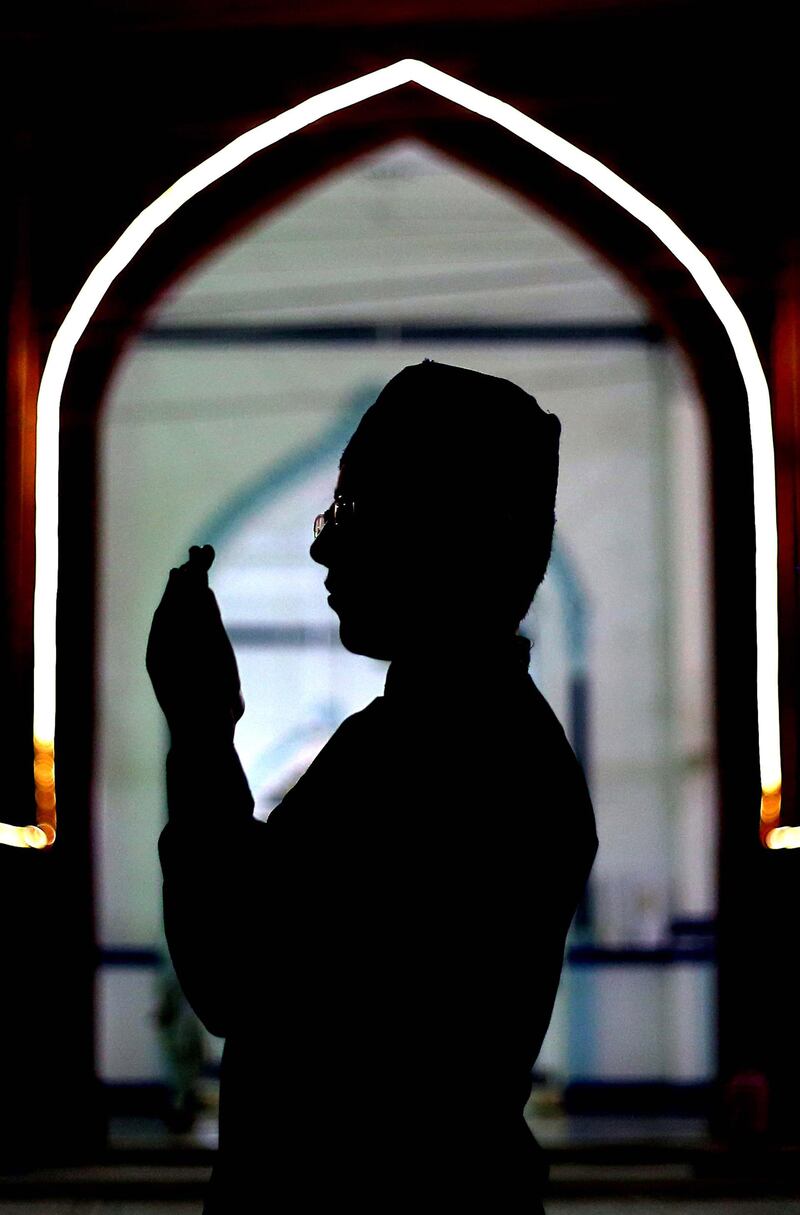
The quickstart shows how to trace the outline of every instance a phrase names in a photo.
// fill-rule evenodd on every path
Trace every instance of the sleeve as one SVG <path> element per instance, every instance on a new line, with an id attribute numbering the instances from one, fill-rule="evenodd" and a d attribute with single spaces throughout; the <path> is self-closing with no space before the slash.
<path id="1" fill-rule="evenodd" d="M 163 878 L 163 908 L 165 932 L 172 962 L 188 1001 L 207 1029 L 216 1036 L 226 1037 L 248 969 L 248 942 L 258 900 L 270 886 L 264 865 L 271 850 L 268 824 L 253 818 L 254 801 L 232 739 L 224 736 L 210 740 L 174 742 L 167 757 L 167 797 L 169 817 L 158 844 Z"/>

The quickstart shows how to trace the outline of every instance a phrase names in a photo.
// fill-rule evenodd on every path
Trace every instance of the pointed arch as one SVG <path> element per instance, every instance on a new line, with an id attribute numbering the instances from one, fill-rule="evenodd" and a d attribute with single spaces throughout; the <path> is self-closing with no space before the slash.
<path id="1" fill-rule="evenodd" d="M 509 104 L 421 61 L 406 59 L 322 92 L 243 134 L 183 175 L 135 218 L 87 278 L 54 338 L 42 375 L 37 408 L 36 469 L 36 557 L 34 607 L 34 759 L 38 827 L 0 829 L 0 841 L 44 848 L 55 839 L 55 631 L 58 572 L 58 488 L 59 414 L 63 388 L 75 348 L 106 292 L 155 231 L 189 200 L 249 158 L 324 117 L 407 83 L 415 83 L 498 125 L 591 183 L 646 227 L 663 243 L 691 275 L 723 326 L 732 347 L 747 393 L 753 463 L 756 564 L 757 703 L 763 822 L 775 828 L 779 820 L 781 780 L 778 697 L 777 529 L 773 433 L 767 381 L 745 318 L 706 257 L 667 214 L 608 167 Z M 791 828 L 781 827 L 773 841 L 780 846 L 799 844 Z"/>

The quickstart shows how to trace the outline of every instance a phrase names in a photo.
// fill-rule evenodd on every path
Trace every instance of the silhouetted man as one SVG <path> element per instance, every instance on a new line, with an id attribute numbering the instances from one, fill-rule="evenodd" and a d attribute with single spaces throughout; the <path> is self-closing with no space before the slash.
<path id="1" fill-rule="evenodd" d="M 315 521 L 311 557 L 323 566 L 343 645 L 353 652 L 390 660 L 384 694 L 344 723 L 265 823 L 252 818 L 253 801 L 234 748 L 232 735 L 242 707 L 236 663 L 206 579 L 213 551 L 192 549 L 189 562 L 173 573 L 151 629 L 147 665 L 172 734 L 167 766 L 169 820 L 160 840 L 167 939 L 186 995 L 210 1031 L 223 1037 L 219 1151 L 206 1206 L 207 1213 L 306 1211 L 335 1203 L 352 1212 L 435 1211 L 537 1212 L 548 1169 L 523 1117 L 534 1064 L 552 1012 L 568 928 L 598 847 L 584 777 L 558 722 L 528 674 L 529 644 L 516 631 L 545 572 L 552 542 L 560 423 L 508 381 L 425 360 L 389 381 L 343 451 L 333 505 Z"/>

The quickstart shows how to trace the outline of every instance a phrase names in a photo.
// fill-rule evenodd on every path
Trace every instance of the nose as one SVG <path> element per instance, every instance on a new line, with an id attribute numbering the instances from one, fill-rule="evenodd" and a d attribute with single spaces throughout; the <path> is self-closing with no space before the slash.
<path id="1" fill-rule="evenodd" d="M 332 523 L 328 521 L 314 539 L 309 550 L 309 554 L 314 561 L 327 567 L 330 563 L 329 559 L 331 544 L 331 534 L 334 529 Z"/>

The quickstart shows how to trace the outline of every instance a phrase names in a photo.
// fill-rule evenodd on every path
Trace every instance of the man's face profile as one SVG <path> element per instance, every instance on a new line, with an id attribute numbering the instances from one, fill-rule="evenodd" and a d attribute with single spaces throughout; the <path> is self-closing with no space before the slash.
<path id="1" fill-rule="evenodd" d="M 367 473 L 362 459 L 342 460 L 333 500 L 342 504 L 333 519 L 333 511 L 309 550 L 313 559 L 329 569 L 325 582 L 332 610 L 339 616 L 341 641 L 350 652 L 387 660 L 393 658 L 405 639 L 424 634 L 435 625 L 434 606 L 426 595 L 425 548 L 414 507 L 390 488 L 394 479 L 388 476 L 381 487 L 379 477 Z M 374 452 L 375 471 L 381 469 L 381 452 Z"/>

